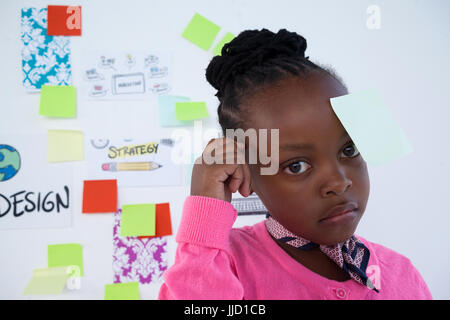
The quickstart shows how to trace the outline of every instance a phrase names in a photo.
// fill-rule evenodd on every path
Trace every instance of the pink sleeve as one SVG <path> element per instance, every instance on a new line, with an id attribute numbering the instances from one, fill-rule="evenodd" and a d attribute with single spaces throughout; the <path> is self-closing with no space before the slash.
<path id="1" fill-rule="evenodd" d="M 411 264 L 411 270 L 413 278 L 414 278 L 413 287 L 416 291 L 412 299 L 417 300 L 433 300 L 432 294 L 431 293 L 426 283 L 421 275 L 417 269 Z"/>
<path id="2" fill-rule="evenodd" d="M 176 238 L 178 245 L 174 264 L 164 274 L 164 282 L 160 289 L 158 299 L 243 299 L 243 286 L 237 277 L 233 267 L 233 260 L 230 254 L 229 235 L 233 224 L 237 216 L 237 212 L 231 203 L 214 198 L 199 196 L 188 196 L 184 202 L 182 218 Z"/>

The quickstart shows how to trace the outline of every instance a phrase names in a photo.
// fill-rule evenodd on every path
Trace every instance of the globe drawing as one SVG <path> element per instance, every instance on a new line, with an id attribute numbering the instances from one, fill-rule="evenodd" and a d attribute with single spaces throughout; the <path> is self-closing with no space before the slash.
<path id="1" fill-rule="evenodd" d="M 8 180 L 12 178 L 16 175 L 20 168 L 21 161 L 19 152 L 14 148 L 8 145 L 0 144 L 0 183 Z"/>

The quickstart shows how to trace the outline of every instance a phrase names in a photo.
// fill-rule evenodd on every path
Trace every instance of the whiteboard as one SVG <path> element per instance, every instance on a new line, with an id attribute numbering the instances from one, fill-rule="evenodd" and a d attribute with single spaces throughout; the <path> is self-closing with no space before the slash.
<path id="1" fill-rule="evenodd" d="M 450 174 L 450 153 L 448 147 L 450 108 L 447 97 L 449 68 L 448 57 L 449 21 L 445 14 L 450 10 L 449 1 L 378 1 L 381 17 L 379 29 L 369 29 L 367 9 L 372 2 L 353 0 L 344 3 L 328 0 L 316 1 L 280 0 L 275 3 L 267 0 L 231 1 L 105 1 L 51 1 L 55 4 L 82 6 L 82 37 L 71 37 L 71 57 L 73 84 L 77 89 L 77 117 L 73 119 L 51 119 L 39 116 L 39 93 L 26 93 L 22 85 L 20 26 L 20 9 L 27 6 L 46 7 L 47 1 L 4 0 L 0 5 L 1 69 L 0 86 L 3 99 L 1 109 L 0 142 L 15 134 L 45 134 L 50 129 L 81 130 L 85 136 L 100 137 L 111 135 L 126 137 L 140 137 L 146 134 L 169 136 L 175 128 L 158 126 L 157 101 L 153 96 L 143 100 L 111 100 L 93 101 L 82 98 L 83 55 L 87 49 L 144 51 L 159 50 L 172 54 L 171 94 L 188 97 L 193 101 L 206 101 L 210 117 L 203 122 L 203 130 L 218 130 L 216 92 L 205 80 L 205 70 L 212 56 L 211 51 L 203 51 L 180 36 L 194 14 L 198 12 L 222 27 L 216 41 L 228 32 L 236 34 L 246 29 L 267 28 L 274 31 L 283 28 L 300 33 L 308 40 L 307 54 L 312 61 L 333 66 L 352 92 L 372 87 L 378 88 L 414 146 L 415 153 L 381 168 L 369 168 L 371 192 L 366 211 L 356 233 L 371 241 L 382 244 L 408 257 L 421 273 L 435 298 L 450 299 L 450 256 L 446 248 L 450 241 L 450 213 L 446 201 L 449 190 L 447 178 Z M 87 216 L 81 213 L 83 180 L 88 177 L 87 161 L 73 162 L 72 220 L 69 226 L 58 228 L 0 230 L 0 299 L 103 299 L 104 286 L 113 280 L 112 261 L 114 216 L 110 214 L 94 214 Z M 79 290 L 66 290 L 59 296 L 21 296 L 34 270 L 47 267 L 47 244 L 82 243 L 85 273 Z M 189 180 L 185 173 L 179 186 L 119 188 L 119 206 L 128 203 L 153 203 L 170 202 L 174 235 L 178 229 L 184 200 L 189 193 Z M 141 299 L 156 299 L 161 282 L 140 286 Z M 173 265 L 176 244 L 173 236 L 167 238 L 168 263 Z M 264 216 L 241 216 L 235 226 L 251 224 L 261 220 Z"/>

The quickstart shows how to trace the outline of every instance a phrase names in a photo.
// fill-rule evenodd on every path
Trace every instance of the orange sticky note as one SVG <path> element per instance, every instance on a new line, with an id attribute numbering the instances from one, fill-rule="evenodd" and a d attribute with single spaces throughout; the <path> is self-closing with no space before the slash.
<path id="1" fill-rule="evenodd" d="M 60 35 L 65 36 L 81 36 L 81 6 L 69 6 L 49 5 L 47 8 L 47 35 L 58 36 Z"/>
<path id="2" fill-rule="evenodd" d="M 83 204 L 82 213 L 112 213 L 117 211 L 117 180 L 85 180 L 83 190 Z"/>
<path id="3" fill-rule="evenodd" d="M 155 206 L 155 236 L 139 236 L 140 239 L 147 238 L 162 237 L 160 236 L 172 235 L 172 229 L 170 211 L 170 203 L 157 203 Z"/>

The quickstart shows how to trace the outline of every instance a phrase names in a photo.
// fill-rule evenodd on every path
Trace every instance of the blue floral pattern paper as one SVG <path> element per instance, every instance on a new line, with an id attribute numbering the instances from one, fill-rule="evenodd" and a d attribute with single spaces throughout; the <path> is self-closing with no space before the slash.
<path id="1" fill-rule="evenodd" d="M 27 91 L 39 91 L 42 85 L 72 85 L 72 80 L 70 58 L 70 41 L 69 37 L 61 36 L 47 36 L 47 8 L 23 8 L 21 12 L 21 39 L 23 43 L 22 56 L 23 85 Z"/>

